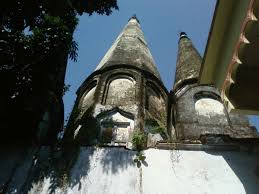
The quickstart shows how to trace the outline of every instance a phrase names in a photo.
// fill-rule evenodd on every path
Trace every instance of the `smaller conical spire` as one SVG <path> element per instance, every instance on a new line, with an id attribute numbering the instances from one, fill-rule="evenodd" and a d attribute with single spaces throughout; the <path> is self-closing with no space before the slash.
<path id="1" fill-rule="evenodd" d="M 198 77 L 199 75 L 201 64 L 202 59 L 195 47 L 193 45 L 190 39 L 185 32 L 180 32 L 180 34 L 178 46 L 178 54 L 176 68 L 175 79 L 174 86 L 174 90 L 176 90 L 186 84 L 190 83 L 197 82 Z"/>
<path id="2" fill-rule="evenodd" d="M 137 17 L 135 13 L 128 21 L 131 21 L 129 20 L 134 19 L 140 24 L 140 22 Z"/>
<path id="3" fill-rule="evenodd" d="M 184 32 L 180 32 L 180 36 L 179 40 L 181 40 L 183 38 L 188 38 L 187 34 Z"/>

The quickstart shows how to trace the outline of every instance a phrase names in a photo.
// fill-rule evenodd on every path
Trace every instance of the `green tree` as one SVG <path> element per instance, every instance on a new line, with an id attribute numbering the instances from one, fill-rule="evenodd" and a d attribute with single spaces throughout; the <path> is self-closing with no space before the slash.
<path id="1" fill-rule="evenodd" d="M 56 131 L 62 127 L 63 123 L 63 104 L 62 97 L 64 90 L 64 80 L 67 62 L 68 58 L 76 61 L 77 53 L 77 44 L 73 39 L 73 34 L 78 22 L 77 16 L 85 13 L 91 15 L 94 13 L 110 15 L 113 9 L 118 9 L 116 0 L 22 0 L 8 0 L 0 8 L 0 83 L 1 87 L 0 102 L 2 108 L 0 110 L 0 116 L 2 123 L 0 127 L 3 139 L 9 141 L 6 136 L 10 138 L 16 135 L 18 139 L 29 139 L 37 133 L 36 129 L 43 118 L 47 110 L 49 121 L 48 128 L 53 129 L 49 137 L 55 137 Z"/>

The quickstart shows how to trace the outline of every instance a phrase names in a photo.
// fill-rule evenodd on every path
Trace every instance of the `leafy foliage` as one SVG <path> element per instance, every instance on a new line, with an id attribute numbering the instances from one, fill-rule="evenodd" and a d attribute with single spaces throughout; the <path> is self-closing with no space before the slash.
<path id="1" fill-rule="evenodd" d="M 134 131 L 132 139 L 132 142 L 134 149 L 137 149 L 135 150 L 139 151 L 143 150 L 146 146 L 147 140 L 146 134 L 144 132 L 140 131 Z"/>
<path id="2" fill-rule="evenodd" d="M 107 1 L 101 0 L 71 0 L 70 2 L 71 4 L 81 16 L 84 12 L 90 14 L 88 15 L 92 15 L 95 12 L 99 14 L 104 15 L 102 14 L 110 15 L 112 12 L 111 8 L 118 9 L 117 2 L 116 0 L 105 0 Z"/>
<path id="3" fill-rule="evenodd" d="M 136 155 L 133 161 L 134 161 L 134 164 L 135 162 L 138 168 L 140 168 L 142 163 L 143 164 L 146 166 L 147 166 L 147 162 L 145 161 L 146 157 L 144 154 L 144 152 L 140 151 L 139 150 L 136 154 Z"/>
<path id="4" fill-rule="evenodd" d="M 145 125 L 148 126 L 149 130 L 148 128 L 148 132 L 153 133 L 151 134 L 159 133 L 161 134 L 166 132 L 165 131 L 166 128 L 163 123 L 162 123 L 158 120 L 153 119 L 149 119 L 145 121 Z"/>
<path id="5" fill-rule="evenodd" d="M 0 116 L 3 120 L 2 128 L 7 129 L 13 128 L 16 129 L 20 127 L 25 128 L 32 133 L 36 129 L 44 113 L 55 105 L 57 110 L 54 114 L 60 114 L 52 122 L 51 128 L 56 129 L 62 127 L 63 105 L 62 99 L 66 66 L 68 57 L 76 62 L 78 45 L 73 39 L 73 34 L 78 22 L 77 16 L 86 13 L 90 15 L 94 13 L 110 15 L 113 9 L 118 9 L 116 0 L 28 0 L 24 1 L 20 0 L 8 0 L 0 6 L 0 76 L 1 92 L 0 99 L 3 104 L 0 112 Z M 19 122 L 10 122 L 20 118 Z M 18 134 L 18 138 L 21 138 Z"/>
<path id="6" fill-rule="evenodd" d="M 0 9 L 0 13 L 1 23 L 4 24 L 5 28 L 16 30 L 22 30 L 27 27 L 34 28 L 38 23 L 42 16 L 42 15 L 46 14 L 54 16 L 64 16 L 71 12 L 81 15 L 84 13 L 91 15 L 95 13 L 103 15 L 104 14 L 109 15 L 112 13 L 112 9 L 118 9 L 117 2 L 116 0 L 54 0 L 56 1 L 48 0 L 10 0 L 2 3 Z"/>
<path id="7" fill-rule="evenodd" d="M 66 92 L 70 90 L 68 89 L 72 86 L 69 84 L 65 85 L 64 83 L 63 91 L 63 95 L 65 95 Z"/>

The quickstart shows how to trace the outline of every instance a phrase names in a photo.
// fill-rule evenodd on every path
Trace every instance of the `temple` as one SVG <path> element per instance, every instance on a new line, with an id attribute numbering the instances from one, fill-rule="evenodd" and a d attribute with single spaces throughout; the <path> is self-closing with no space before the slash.
<path id="1" fill-rule="evenodd" d="M 140 26 L 138 19 L 134 16 L 129 21 L 96 68 L 94 72 L 87 78 L 79 88 L 77 92 L 77 98 L 71 118 L 69 122 L 65 137 L 69 141 L 78 141 L 84 144 L 91 144 L 97 141 L 117 143 L 117 144 L 130 146 L 131 141 L 134 131 L 151 132 L 156 127 L 160 127 L 164 136 L 159 138 L 166 140 L 169 138 L 167 131 L 167 117 L 168 93 L 162 82 L 158 71 Z"/>
<path id="2" fill-rule="evenodd" d="M 0 193 L 35 193 L 39 194 L 58 193 L 90 193 L 99 194 L 118 193 L 147 194 L 160 193 L 203 194 L 207 193 L 254 194 L 259 194 L 259 134 L 255 127 L 251 126 L 246 116 L 230 112 L 223 94 L 225 92 L 218 87 L 219 82 L 205 73 L 207 64 L 208 56 L 213 51 L 209 48 L 205 57 L 201 57 L 187 33 L 181 31 L 178 44 L 178 55 L 176 63 L 175 81 L 170 92 L 165 88 L 154 60 L 146 42 L 137 17 L 133 15 L 93 72 L 82 82 L 77 91 L 77 98 L 64 133 L 62 141 L 55 144 L 44 144 L 36 146 L 25 146 L 9 145 L 0 147 Z M 209 42 L 215 39 L 211 37 Z"/>

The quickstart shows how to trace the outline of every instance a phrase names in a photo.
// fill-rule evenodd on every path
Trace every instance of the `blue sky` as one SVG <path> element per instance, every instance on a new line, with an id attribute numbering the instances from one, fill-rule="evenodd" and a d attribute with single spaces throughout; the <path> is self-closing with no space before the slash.
<path id="1" fill-rule="evenodd" d="M 185 31 L 191 39 L 201 55 L 203 56 L 207 40 L 216 0 L 152 0 L 118 0 L 119 11 L 114 11 L 111 16 L 101 16 L 95 14 L 91 16 L 84 15 L 79 18 L 79 24 L 75 32 L 74 37 L 79 44 L 78 57 L 78 62 L 69 61 L 67 66 L 66 83 L 71 85 L 70 89 L 64 97 L 65 109 L 65 118 L 68 116 L 72 109 L 76 96 L 75 92 L 85 78 L 91 74 L 129 19 L 135 13 L 139 20 L 147 42 L 166 88 L 170 90 L 173 84 L 179 35 L 179 31 Z M 259 118 L 253 117 L 252 122 L 257 124 L 259 129 Z"/>

